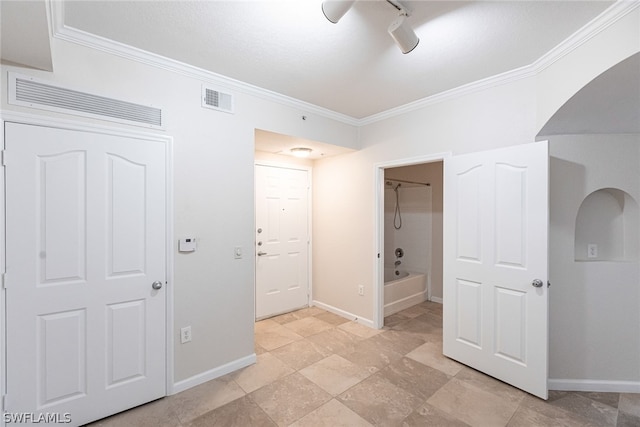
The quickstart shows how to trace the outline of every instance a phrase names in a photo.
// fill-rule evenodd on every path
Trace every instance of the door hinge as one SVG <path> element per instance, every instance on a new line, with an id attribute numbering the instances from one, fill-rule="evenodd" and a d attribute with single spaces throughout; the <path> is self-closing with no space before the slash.
<path id="1" fill-rule="evenodd" d="M 6 166 L 6 150 L 2 150 L 1 152 L 0 150 L 0 158 L 1 156 L 0 162 L 3 167 Z"/>
<path id="2" fill-rule="evenodd" d="M 7 289 L 6 278 L 6 273 L 2 273 L 0 279 L 2 283 L 1 285 L 3 289 Z"/>
<path id="3" fill-rule="evenodd" d="M 2 396 L 2 411 L 4 412 L 8 411 L 8 399 L 6 394 Z"/>

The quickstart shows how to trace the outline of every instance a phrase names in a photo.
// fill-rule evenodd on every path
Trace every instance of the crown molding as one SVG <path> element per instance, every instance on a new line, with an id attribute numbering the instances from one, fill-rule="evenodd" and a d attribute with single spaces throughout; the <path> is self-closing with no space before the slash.
<path id="1" fill-rule="evenodd" d="M 595 18 L 537 60 L 531 64 L 458 87 L 376 114 L 360 119 L 358 124 L 361 126 L 370 124 L 421 109 L 434 104 L 449 100 L 493 87 L 514 82 L 518 80 L 534 76 L 569 54 L 589 40 L 622 18 L 640 7 L 640 0 L 619 0 Z"/>
<path id="2" fill-rule="evenodd" d="M 58 39 L 77 44 L 110 54 L 196 79 L 215 86 L 257 97 L 299 110 L 302 112 L 314 114 L 353 126 L 358 126 L 358 119 L 303 101 L 209 71 L 112 40 L 64 25 L 64 1 L 50 0 L 51 6 L 51 24 L 52 36 Z"/>
<path id="3" fill-rule="evenodd" d="M 158 68 L 173 72 L 211 84 L 257 97 L 296 109 L 358 127 L 384 120 L 421 109 L 428 106 L 494 87 L 510 83 L 536 75 L 569 54 L 628 14 L 640 7 L 640 0 L 619 0 L 550 51 L 531 64 L 454 88 L 375 114 L 359 119 L 237 80 L 108 39 L 98 36 L 64 25 L 64 1 L 49 0 L 51 9 L 51 30 L 54 37 Z"/>

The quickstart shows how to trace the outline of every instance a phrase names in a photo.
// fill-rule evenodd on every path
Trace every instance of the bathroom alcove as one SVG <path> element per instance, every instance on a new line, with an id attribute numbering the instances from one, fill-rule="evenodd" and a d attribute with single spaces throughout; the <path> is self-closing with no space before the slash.
<path id="1" fill-rule="evenodd" d="M 576 218 L 575 235 L 575 261 L 583 262 L 606 261 L 622 262 L 637 261 L 638 257 L 640 237 L 640 219 L 638 203 L 625 191 L 614 188 L 603 188 L 590 193 L 581 204 Z"/>

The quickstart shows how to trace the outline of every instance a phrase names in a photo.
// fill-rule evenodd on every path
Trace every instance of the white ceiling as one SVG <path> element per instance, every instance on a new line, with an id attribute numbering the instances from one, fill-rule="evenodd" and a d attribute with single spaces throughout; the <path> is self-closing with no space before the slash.
<path id="1" fill-rule="evenodd" d="M 396 11 L 384 0 L 360 0 L 336 25 L 327 21 L 322 14 L 319 0 L 265 0 L 257 1 L 65 1 L 65 25 L 192 65 L 359 119 L 397 107 L 465 84 L 531 64 L 590 21 L 611 5 L 612 1 L 500 1 L 496 2 L 428 1 L 404 1 L 413 11 L 409 21 L 422 41 L 413 52 L 403 55 L 387 34 L 387 27 L 396 16 Z"/>

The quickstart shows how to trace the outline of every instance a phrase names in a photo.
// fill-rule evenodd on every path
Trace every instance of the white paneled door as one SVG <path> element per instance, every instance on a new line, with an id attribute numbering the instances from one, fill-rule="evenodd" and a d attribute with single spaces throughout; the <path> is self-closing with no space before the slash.
<path id="1" fill-rule="evenodd" d="M 445 161 L 445 201 L 444 320 L 443 343 L 445 355 L 542 398 L 547 399 L 548 335 L 548 291 L 547 287 L 548 217 L 548 150 L 546 141 L 495 150 L 456 156 Z"/>
<path id="2" fill-rule="evenodd" d="M 141 139 L 10 123 L 5 124 L 6 219 L 7 381 L 7 412 L 70 417 L 72 426 L 83 424 L 163 396 L 166 392 L 166 306 L 166 186 L 165 143 Z"/>
<path id="3" fill-rule="evenodd" d="M 308 306 L 309 281 L 308 276 L 309 233 L 308 210 L 308 198 L 309 186 L 308 171 L 260 165 L 255 166 L 256 211 L 256 320 Z"/>

